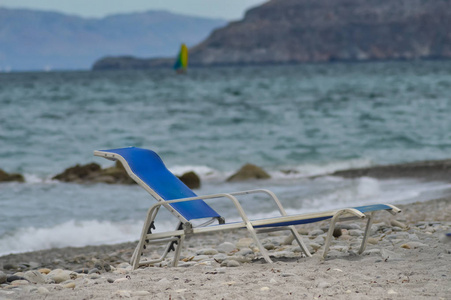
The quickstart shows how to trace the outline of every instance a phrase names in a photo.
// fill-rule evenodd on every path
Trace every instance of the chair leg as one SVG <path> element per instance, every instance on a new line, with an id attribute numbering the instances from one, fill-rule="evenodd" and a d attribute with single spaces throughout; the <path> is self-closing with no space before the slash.
<path id="1" fill-rule="evenodd" d="M 267 263 L 272 263 L 272 261 L 269 256 L 266 250 L 263 246 L 258 238 L 258 237 L 255 230 L 252 225 L 248 222 L 246 222 L 246 226 L 248 230 L 251 234 L 261 253 L 263 257 Z"/>
<path id="2" fill-rule="evenodd" d="M 368 217 L 368 219 L 364 235 L 361 246 L 358 253 L 361 254 L 363 253 L 365 249 L 367 244 L 367 240 L 369 235 L 369 231 L 371 230 L 371 226 L 372 226 L 374 212 L 372 212 Z"/>
<path id="3" fill-rule="evenodd" d="M 301 249 L 307 257 L 311 257 L 312 255 L 309 251 L 305 244 L 304 243 L 301 236 L 299 234 L 294 226 L 289 226 L 290 230 Z"/>
<path id="4" fill-rule="evenodd" d="M 323 258 L 326 258 L 328 252 L 335 227 L 335 225 L 338 219 L 341 214 L 340 213 L 336 213 L 331 220 L 330 226 L 328 232 L 324 248 Z"/>
<path id="5" fill-rule="evenodd" d="M 180 258 L 181 250 L 182 249 L 185 237 L 183 234 L 179 239 L 176 247 L 172 264 L 173 267 L 177 267 L 178 263 Z"/>

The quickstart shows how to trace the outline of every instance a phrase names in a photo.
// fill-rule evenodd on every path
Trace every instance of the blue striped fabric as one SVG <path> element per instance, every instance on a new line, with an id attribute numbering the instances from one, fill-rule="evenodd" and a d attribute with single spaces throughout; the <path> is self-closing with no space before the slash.
<path id="1" fill-rule="evenodd" d="M 197 195 L 181 181 L 167 169 L 159 156 L 151 150 L 133 147 L 105 150 L 99 150 L 105 152 L 114 153 L 121 156 L 126 160 L 134 174 L 138 177 L 162 198 L 165 200 L 173 200 L 191 197 L 196 197 Z M 185 202 L 169 204 L 176 210 L 187 220 L 216 217 L 221 216 L 202 200 L 194 200 Z"/>

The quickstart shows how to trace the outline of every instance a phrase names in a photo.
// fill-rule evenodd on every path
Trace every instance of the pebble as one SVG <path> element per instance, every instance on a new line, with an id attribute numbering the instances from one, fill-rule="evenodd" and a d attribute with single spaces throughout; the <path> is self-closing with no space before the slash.
<path id="1" fill-rule="evenodd" d="M 36 284 L 41 284 L 45 283 L 45 278 L 43 274 L 36 270 L 31 270 L 33 271 L 28 271 L 24 273 L 23 277 L 29 281 Z"/>
<path id="2" fill-rule="evenodd" d="M 247 255 L 254 254 L 253 250 L 249 248 L 243 248 L 239 250 L 236 254 L 237 255 L 245 256 Z"/>
<path id="3" fill-rule="evenodd" d="M 0 272 L 0 284 L 7 282 L 7 275 L 1 271 Z"/>
<path id="4" fill-rule="evenodd" d="M 38 270 L 39 272 L 43 274 L 47 274 L 51 272 L 51 270 L 47 268 L 42 268 Z"/>
<path id="5" fill-rule="evenodd" d="M 7 276 L 7 282 L 12 282 L 18 280 L 27 280 L 24 277 L 16 275 L 11 275 Z"/>
<path id="6" fill-rule="evenodd" d="M 48 294 L 50 293 L 48 289 L 42 286 L 41 286 L 37 288 L 37 292 L 41 294 Z"/>
<path id="7" fill-rule="evenodd" d="M 214 254 L 213 259 L 219 262 L 221 262 L 227 259 L 229 257 L 225 254 L 223 253 L 219 253 L 215 255 Z"/>
<path id="8" fill-rule="evenodd" d="M 267 291 L 271 289 L 268 287 L 263 287 L 259 290 L 263 291 Z"/>
<path id="9" fill-rule="evenodd" d="M 281 273 L 281 277 L 288 277 L 295 276 L 295 274 L 291 273 Z"/>
<path id="10" fill-rule="evenodd" d="M 312 230 L 309 235 L 312 236 L 317 236 L 325 233 L 324 232 L 324 231 L 320 229 L 316 229 L 318 230 Z"/>
<path id="11" fill-rule="evenodd" d="M 352 236 L 362 236 L 364 233 L 365 232 L 359 229 L 351 229 L 353 230 L 349 230 L 349 235 Z"/>
<path id="12" fill-rule="evenodd" d="M 409 249 L 413 249 L 425 247 L 427 247 L 429 246 L 420 242 L 408 242 L 408 243 L 401 245 L 401 248 Z"/>
<path id="13" fill-rule="evenodd" d="M 125 281 L 129 280 L 127 279 L 129 278 L 119 278 L 117 279 L 116 279 L 112 282 L 115 283 L 119 283 Z"/>
<path id="14" fill-rule="evenodd" d="M 31 283 L 27 280 L 16 280 L 12 282 L 11 284 L 12 286 L 16 286 L 27 285 Z"/>
<path id="15" fill-rule="evenodd" d="M 69 288 L 74 289 L 76 286 L 77 285 L 73 282 L 69 282 L 71 283 L 67 283 L 62 286 L 65 288 Z"/>
<path id="16" fill-rule="evenodd" d="M 60 283 L 66 281 L 66 280 L 75 279 L 77 278 L 77 273 L 71 271 L 59 269 L 54 269 L 56 270 L 52 270 L 47 276 L 48 279 L 52 280 L 56 283 Z"/>
<path id="17" fill-rule="evenodd" d="M 229 253 L 235 250 L 236 248 L 236 246 L 232 243 L 228 242 L 224 242 L 217 246 L 216 248 L 219 253 Z"/>
<path id="18" fill-rule="evenodd" d="M 196 254 L 201 256 L 204 255 L 214 255 L 218 254 L 218 250 L 210 248 L 206 249 L 201 249 L 196 252 Z"/>
<path id="19" fill-rule="evenodd" d="M 226 267 L 239 267 L 241 265 L 238 261 L 234 260 L 228 260 L 226 265 L 228 266 Z"/>
<path id="20" fill-rule="evenodd" d="M 255 242 L 254 241 L 252 238 L 242 238 L 236 243 L 236 247 L 239 249 L 244 248 L 250 248 L 250 245 Z"/>
<path id="21" fill-rule="evenodd" d="M 115 280 L 111 278 L 107 278 L 107 282 L 110 283 L 114 283 Z"/>
<path id="22" fill-rule="evenodd" d="M 380 239 L 371 237 L 367 239 L 368 244 L 370 244 L 374 245 L 378 243 L 380 241 L 378 240 Z"/>

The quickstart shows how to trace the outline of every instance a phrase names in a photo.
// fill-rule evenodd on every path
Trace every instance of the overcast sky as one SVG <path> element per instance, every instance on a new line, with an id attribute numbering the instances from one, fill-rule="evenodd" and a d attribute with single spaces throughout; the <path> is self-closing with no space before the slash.
<path id="1" fill-rule="evenodd" d="M 0 7 L 13 8 L 24 8 L 55 11 L 87 17 L 102 17 L 110 14 L 121 13 L 135 12 L 151 10 L 167 10 L 176 13 L 215 18 L 221 18 L 229 20 L 236 20 L 242 18 L 247 9 L 266 2 L 265 0 L 0 0 Z"/>

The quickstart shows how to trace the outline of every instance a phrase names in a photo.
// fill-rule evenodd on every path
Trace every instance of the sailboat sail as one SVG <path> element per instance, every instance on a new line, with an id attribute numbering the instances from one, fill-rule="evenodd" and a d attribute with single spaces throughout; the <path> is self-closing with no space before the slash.
<path id="1" fill-rule="evenodd" d="M 184 43 L 183 45 L 182 43 L 181 48 L 176 61 L 173 68 L 179 73 L 185 73 L 187 69 L 188 63 L 188 49 Z"/>

